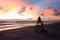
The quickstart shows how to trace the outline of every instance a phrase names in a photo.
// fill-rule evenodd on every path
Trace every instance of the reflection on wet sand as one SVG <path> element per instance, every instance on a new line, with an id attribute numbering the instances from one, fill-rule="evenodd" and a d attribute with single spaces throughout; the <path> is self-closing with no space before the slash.
<path id="1" fill-rule="evenodd" d="M 0 31 L 8 30 L 20 28 L 28 26 L 35 26 L 36 25 L 36 21 L 0 21 Z M 54 22 L 49 21 L 51 22 L 48 21 L 47 22 L 43 22 L 43 24 L 50 24 L 55 22 L 53 21 Z"/>

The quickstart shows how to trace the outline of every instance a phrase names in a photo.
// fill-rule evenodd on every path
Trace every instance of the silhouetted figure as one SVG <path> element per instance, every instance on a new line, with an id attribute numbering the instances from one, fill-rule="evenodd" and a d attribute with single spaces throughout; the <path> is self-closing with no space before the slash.
<path id="1" fill-rule="evenodd" d="M 41 23 L 41 19 L 39 15 L 37 23 Z"/>
<path id="2" fill-rule="evenodd" d="M 37 34 L 38 33 L 41 32 L 45 32 L 45 27 L 44 29 L 43 20 L 42 22 L 40 17 L 39 15 L 38 19 L 35 30 Z"/>
<path id="3" fill-rule="evenodd" d="M 42 20 L 41 22 L 41 26 L 40 29 L 41 27 L 40 32 L 47 32 L 44 27 L 43 22 Z"/>
<path id="4" fill-rule="evenodd" d="M 37 22 L 35 29 L 36 33 L 40 32 L 41 20 L 40 16 L 39 15 Z"/>

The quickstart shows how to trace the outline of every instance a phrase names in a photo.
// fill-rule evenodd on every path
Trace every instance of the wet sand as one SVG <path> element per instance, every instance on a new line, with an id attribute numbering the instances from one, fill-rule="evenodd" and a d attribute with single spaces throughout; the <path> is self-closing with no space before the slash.
<path id="1" fill-rule="evenodd" d="M 42 34 L 42 32 L 38 33 L 35 32 L 35 26 L 30 26 L 22 28 L 15 29 L 11 30 L 4 31 L 0 31 L 0 40 L 60 40 L 60 22 L 56 22 L 58 23 L 44 25 L 46 30 L 47 30 L 47 32 L 43 32 Z"/>

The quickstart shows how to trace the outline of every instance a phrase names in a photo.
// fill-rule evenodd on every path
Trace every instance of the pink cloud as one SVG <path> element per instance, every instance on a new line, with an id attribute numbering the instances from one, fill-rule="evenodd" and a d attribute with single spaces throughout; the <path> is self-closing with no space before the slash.
<path id="1" fill-rule="evenodd" d="M 23 6 L 28 7 L 33 5 L 34 4 L 30 4 L 23 1 L 25 0 L 0 0 L 0 6 L 4 7 L 2 8 L 8 7 L 9 8 L 13 8 L 17 6 L 18 7 Z M 1 9 L 1 8 L 0 7 L 0 9 Z"/>
<path id="2" fill-rule="evenodd" d="M 4 7 L 0 7 L 0 10 L 4 9 L 2 8 Z"/>

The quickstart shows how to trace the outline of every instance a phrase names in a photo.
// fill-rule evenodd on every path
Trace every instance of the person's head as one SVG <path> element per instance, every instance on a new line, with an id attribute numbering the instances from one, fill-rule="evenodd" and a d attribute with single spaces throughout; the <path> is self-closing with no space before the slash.
<path id="1" fill-rule="evenodd" d="M 39 18 L 40 19 L 41 19 L 40 15 Z"/>
<path id="2" fill-rule="evenodd" d="M 40 23 L 41 21 L 41 19 L 39 15 L 38 20 Z"/>

